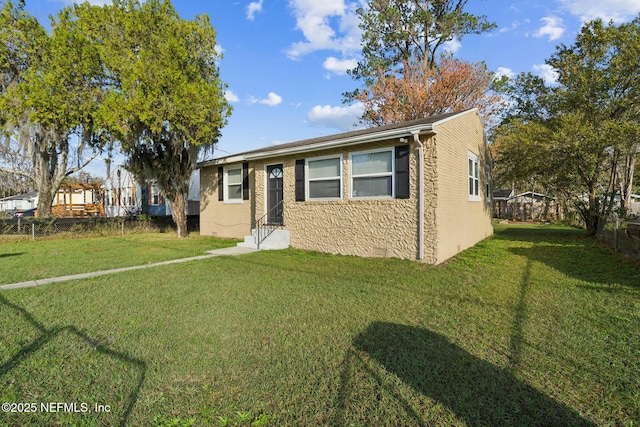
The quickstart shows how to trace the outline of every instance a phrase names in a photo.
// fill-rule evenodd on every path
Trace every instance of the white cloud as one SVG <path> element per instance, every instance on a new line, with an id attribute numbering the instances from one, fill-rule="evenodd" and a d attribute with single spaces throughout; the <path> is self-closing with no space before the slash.
<path id="1" fill-rule="evenodd" d="M 556 70 L 551 66 L 547 64 L 541 64 L 539 65 L 534 65 L 532 68 L 533 72 L 544 80 L 546 84 L 553 84 L 557 83 L 558 78 L 558 74 Z"/>
<path id="2" fill-rule="evenodd" d="M 443 50 L 452 54 L 454 54 L 462 47 L 461 42 L 457 39 L 455 38 L 451 40 L 444 43 L 443 42 L 442 48 Z"/>
<path id="3" fill-rule="evenodd" d="M 519 27 L 520 23 L 517 21 L 513 22 L 510 27 L 503 27 L 498 30 L 499 33 L 503 33 L 507 32 L 512 31 Z"/>
<path id="4" fill-rule="evenodd" d="M 364 113 L 364 105 L 361 103 L 357 103 L 344 107 L 333 107 L 329 105 L 321 106 L 320 105 L 314 106 L 308 114 L 308 119 L 313 126 L 322 127 L 327 127 L 341 130 L 343 131 L 354 130 L 354 126 L 358 123 L 359 117 Z"/>
<path id="5" fill-rule="evenodd" d="M 611 20 L 620 23 L 629 21 L 635 17 L 640 11 L 640 2 L 637 0 L 609 0 L 605 1 L 599 0 L 558 0 L 567 11 L 573 15 L 577 16 L 584 22 L 598 18 L 602 18 L 605 23 Z"/>
<path id="6" fill-rule="evenodd" d="M 237 102 L 239 101 L 239 97 L 233 92 L 231 90 L 227 90 L 224 92 L 224 96 L 226 100 L 233 103 L 233 102 Z"/>
<path id="7" fill-rule="evenodd" d="M 556 17 L 551 16 L 547 17 L 543 17 L 541 20 L 546 24 L 538 30 L 533 36 L 539 38 L 549 36 L 548 40 L 551 41 L 559 39 L 563 34 L 565 30 L 563 26 L 563 19 Z"/>
<path id="8" fill-rule="evenodd" d="M 343 0 L 290 0 L 289 4 L 296 19 L 296 29 L 302 30 L 305 40 L 292 44 L 286 52 L 289 59 L 298 59 L 302 56 L 320 50 L 330 50 L 339 51 L 343 53 L 354 52 L 360 50 L 361 31 L 358 26 L 359 19 L 355 11 L 358 6 L 356 2 L 347 3 Z"/>
<path id="9" fill-rule="evenodd" d="M 255 14 L 261 12 L 262 10 L 263 4 L 263 0 L 259 0 L 259 1 L 249 3 L 247 7 L 247 19 L 253 21 L 255 17 Z"/>
<path id="10" fill-rule="evenodd" d="M 517 75 L 516 74 L 512 69 L 505 67 L 498 67 L 494 75 L 495 79 L 499 79 L 504 76 L 508 77 L 509 79 L 513 78 Z"/>
<path id="11" fill-rule="evenodd" d="M 254 104 L 258 103 L 270 106 L 275 106 L 279 105 L 282 101 L 282 97 L 273 92 L 269 92 L 268 96 L 264 99 L 260 99 L 253 97 L 254 96 L 249 97 L 248 101 L 250 104 Z"/>
<path id="12" fill-rule="evenodd" d="M 336 58 L 331 56 L 326 59 L 323 64 L 323 67 L 327 70 L 338 75 L 345 75 L 347 71 L 356 67 L 359 62 L 355 59 L 344 59 L 340 60 Z"/>

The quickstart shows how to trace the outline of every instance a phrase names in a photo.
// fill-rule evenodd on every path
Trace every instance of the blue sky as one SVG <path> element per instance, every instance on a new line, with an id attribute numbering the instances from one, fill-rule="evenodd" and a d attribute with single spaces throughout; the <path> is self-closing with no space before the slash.
<path id="1" fill-rule="evenodd" d="M 360 105 L 342 105 L 342 93 L 355 89 L 358 85 L 344 71 L 354 66 L 360 57 L 360 31 L 355 10 L 365 1 L 359 0 L 200 0 L 173 0 L 173 5 L 184 19 L 190 19 L 199 14 L 208 14 L 217 33 L 217 41 L 225 57 L 219 63 L 222 78 L 229 86 L 226 95 L 234 110 L 216 148 L 215 157 L 266 146 L 352 130 L 361 109 Z M 545 62 L 559 44 L 571 45 L 582 23 L 595 18 L 613 20 L 617 23 L 628 22 L 640 13 L 640 0 L 541 0 L 537 1 L 469 0 L 466 9 L 473 14 L 484 14 L 499 27 L 493 31 L 482 35 L 472 35 L 448 43 L 447 48 L 457 57 L 472 61 L 485 61 L 491 71 L 510 76 L 523 72 L 538 74 L 551 83 L 555 77 Z M 74 0 L 26 0 L 28 11 L 45 23 L 50 15 Z M 87 170 L 93 175 L 104 176 L 104 160 L 96 159 Z M 105 4 L 106 0 L 91 0 L 95 4 Z"/>

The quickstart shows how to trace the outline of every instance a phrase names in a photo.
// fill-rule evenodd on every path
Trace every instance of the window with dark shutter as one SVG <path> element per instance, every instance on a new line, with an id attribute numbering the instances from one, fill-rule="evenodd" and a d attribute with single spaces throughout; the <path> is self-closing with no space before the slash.
<path id="1" fill-rule="evenodd" d="M 222 167 L 218 167 L 218 188 L 217 186 L 218 194 L 218 201 L 223 201 L 224 199 L 224 185 L 223 181 L 224 173 L 224 168 Z"/>
<path id="2" fill-rule="evenodd" d="M 243 177 L 242 186 L 243 200 L 249 200 L 249 164 L 247 163 L 243 163 L 242 166 L 242 171 Z"/>
<path id="3" fill-rule="evenodd" d="M 300 159 L 295 161 L 295 201 L 305 201 L 305 159 Z"/>
<path id="4" fill-rule="evenodd" d="M 410 176 L 409 169 L 410 147 L 409 145 L 395 146 L 395 173 L 396 177 L 395 186 L 396 184 L 395 195 L 397 199 L 406 199 L 410 198 Z"/>

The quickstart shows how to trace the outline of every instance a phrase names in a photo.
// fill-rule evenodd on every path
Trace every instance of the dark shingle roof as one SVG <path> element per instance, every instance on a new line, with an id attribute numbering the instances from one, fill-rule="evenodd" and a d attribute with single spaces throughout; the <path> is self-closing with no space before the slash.
<path id="1" fill-rule="evenodd" d="M 301 149 L 308 146 L 311 147 L 315 145 L 333 141 L 346 140 L 360 136 L 373 135 L 379 133 L 418 126 L 431 125 L 456 115 L 464 113 L 471 110 L 465 110 L 456 112 L 438 115 L 425 118 L 408 121 L 370 128 L 308 139 L 287 143 L 269 146 L 218 158 L 211 161 L 206 161 L 198 166 L 204 166 L 208 164 L 222 161 L 231 157 L 257 155 L 274 151 L 280 152 L 290 149 Z"/>
<path id="2" fill-rule="evenodd" d="M 17 200 L 26 200 L 34 198 L 38 195 L 38 192 L 30 192 L 28 193 L 20 194 L 0 199 L 0 200 L 4 201 Z"/>
<path id="3" fill-rule="evenodd" d="M 492 193 L 494 199 L 505 199 L 511 196 L 513 191 L 510 189 L 497 189 L 499 190 L 494 190 Z"/>

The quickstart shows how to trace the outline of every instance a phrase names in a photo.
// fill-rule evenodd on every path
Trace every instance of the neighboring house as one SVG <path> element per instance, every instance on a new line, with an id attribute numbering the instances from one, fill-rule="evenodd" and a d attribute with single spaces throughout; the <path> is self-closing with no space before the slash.
<path id="1" fill-rule="evenodd" d="M 490 156 L 478 110 L 465 111 L 385 126 L 268 147 L 201 163 L 201 198 L 200 231 L 202 235 L 238 238 L 245 237 L 247 245 L 262 244 L 264 248 L 279 246 L 260 239 L 274 228 L 281 241 L 296 248 L 349 255 L 405 258 L 435 264 L 442 262 L 492 234 L 490 192 Z"/>
<path id="2" fill-rule="evenodd" d="M 635 194 L 631 194 L 631 200 L 630 213 L 633 215 L 640 215 L 640 195 Z"/>
<path id="3" fill-rule="evenodd" d="M 493 192 L 494 214 L 495 218 L 508 219 L 519 221 L 552 221 L 560 219 L 562 216 L 556 199 L 545 194 L 529 191 L 517 194 L 510 190 L 496 190 Z"/>
<path id="4" fill-rule="evenodd" d="M 508 205 L 509 199 L 514 196 L 514 191 L 510 189 L 499 189 L 497 190 L 493 190 L 492 196 L 493 208 L 493 214 L 495 218 L 506 219 L 509 212 Z"/>
<path id="5" fill-rule="evenodd" d="M 133 174 L 122 166 L 118 166 L 107 178 L 104 183 L 105 210 L 107 217 L 126 216 L 140 214 L 145 214 L 153 216 L 162 216 L 171 215 L 170 205 L 156 184 L 152 182 L 141 184 L 134 178 Z M 195 171 L 190 181 L 187 210 L 187 215 L 199 215 L 199 171 Z"/>
<path id="6" fill-rule="evenodd" d="M 38 192 L 30 192 L 0 199 L 0 212 L 11 212 L 22 211 L 32 209 L 37 207 L 38 199 Z"/>
<path id="7" fill-rule="evenodd" d="M 69 183 L 63 183 L 60 187 L 53 201 L 51 213 L 53 217 L 75 217 L 104 216 L 104 208 L 102 201 L 101 187 L 97 184 Z"/>

